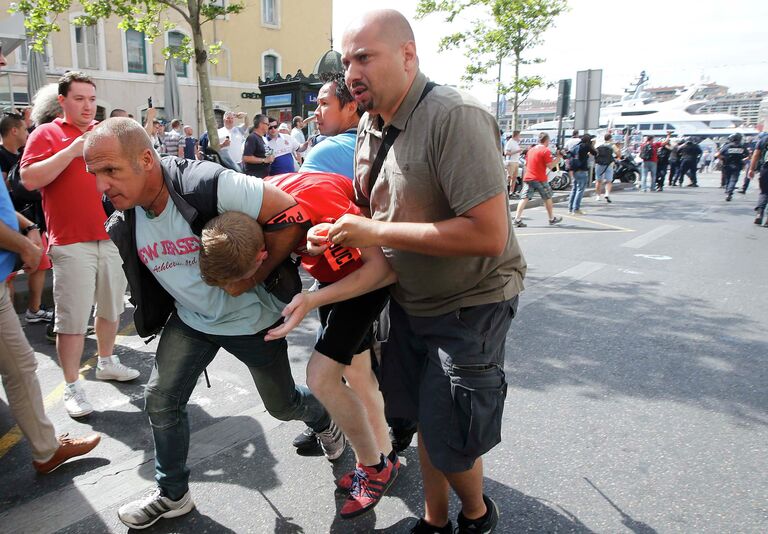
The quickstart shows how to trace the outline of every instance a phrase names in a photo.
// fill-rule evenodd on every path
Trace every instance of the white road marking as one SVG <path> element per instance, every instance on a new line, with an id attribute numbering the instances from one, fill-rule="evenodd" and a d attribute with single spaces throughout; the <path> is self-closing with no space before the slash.
<path id="1" fill-rule="evenodd" d="M 670 260 L 672 259 L 672 257 L 664 255 L 644 254 L 636 254 L 633 256 L 648 259 L 663 261 Z"/>
<path id="2" fill-rule="evenodd" d="M 670 225 L 664 225 L 622 244 L 622 247 L 638 249 L 672 232 L 678 228 L 678 226 Z"/>
<path id="3" fill-rule="evenodd" d="M 538 284 L 524 290 L 520 298 L 519 309 L 521 309 L 552 294 L 557 292 L 575 281 L 586 278 L 605 267 L 606 264 L 594 262 L 582 262 L 570 268 L 554 275 Z"/>

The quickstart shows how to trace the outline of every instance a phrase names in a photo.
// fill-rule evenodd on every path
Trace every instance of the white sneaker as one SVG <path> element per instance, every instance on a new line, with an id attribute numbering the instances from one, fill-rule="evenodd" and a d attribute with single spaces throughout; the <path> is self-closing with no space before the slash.
<path id="1" fill-rule="evenodd" d="M 600 201 L 601 199 L 601 195 L 596 195 L 594 200 L 596 201 Z"/>
<path id="2" fill-rule="evenodd" d="M 75 383 L 74 386 L 65 385 L 63 399 L 65 407 L 70 417 L 76 418 L 85 416 L 93 412 L 93 407 L 88 401 L 84 392 L 79 384 Z"/>
<path id="3" fill-rule="evenodd" d="M 128 381 L 137 378 L 141 373 L 137 370 L 126 366 L 120 363 L 118 356 L 112 356 L 110 363 L 102 362 L 103 358 L 99 358 L 95 374 L 96 378 L 102 380 Z"/>
<path id="4" fill-rule="evenodd" d="M 27 309 L 25 313 L 25 319 L 26 323 L 30 324 L 37 323 L 46 322 L 50 323 L 53 319 L 53 311 L 40 308 L 37 312 L 33 312 Z"/>
<path id="5" fill-rule="evenodd" d="M 160 488 L 156 488 L 152 493 L 141 499 L 125 504 L 118 509 L 118 517 L 126 526 L 136 529 L 142 529 L 147 528 L 162 518 L 171 518 L 183 515 L 191 511 L 195 506 L 189 490 L 178 502 L 162 495 Z"/>

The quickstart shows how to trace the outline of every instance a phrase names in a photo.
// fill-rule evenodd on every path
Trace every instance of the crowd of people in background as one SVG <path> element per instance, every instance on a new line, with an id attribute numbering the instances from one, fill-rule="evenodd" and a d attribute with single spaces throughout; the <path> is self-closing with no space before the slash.
<path id="1" fill-rule="evenodd" d="M 522 212 L 536 187 L 548 210 L 550 222 L 556 218 L 551 210 L 551 187 L 547 192 L 543 186 L 529 183 L 547 184 L 551 177 L 551 173 L 562 165 L 570 175 L 571 190 L 568 201 L 568 214 L 583 215 L 581 203 L 586 185 L 594 181 L 595 199 L 612 203 L 610 194 L 616 169 L 620 162 L 627 164 L 635 176 L 634 187 L 643 192 L 663 192 L 664 187 L 699 187 L 698 173 L 721 171 L 721 188 L 725 190 L 725 201 L 732 201 L 734 193 L 746 194 L 752 178 L 760 173 L 766 157 L 765 145 L 768 132 L 761 132 L 747 142 L 741 133 L 732 134 L 724 141 L 709 143 L 702 148 L 702 140 L 694 136 L 673 138 L 670 131 L 661 141 L 652 135 L 645 136 L 637 146 L 632 147 L 629 134 L 620 142 L 616 142 L 610 133 L 605 133 L 599 141 L 593 134 L 581 134 L 575 129 L 572 136 L 565 140 L 562 148 L 554 147 L 546 133 L 546 150 L 551 153 L 544 168 L 540 166 L 541 146 L 545 134 L 540 134 L 538 146 L 528 147 L 520 145 L 520 131 L 515 131 L 504 139 L 502 150 L 507 172 L 509 198 L 520 198 L 515 224 L 519 228 L 525 226 L 521 218 Z M 762 214 L 765 208 L 763 187 L 755 210 L 758 214 L 754 224 L 763 224 Z"/>

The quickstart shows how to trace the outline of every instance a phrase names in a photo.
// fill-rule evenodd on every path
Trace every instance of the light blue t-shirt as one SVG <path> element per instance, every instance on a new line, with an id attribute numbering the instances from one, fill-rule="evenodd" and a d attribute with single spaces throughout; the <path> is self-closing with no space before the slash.
<path id="1" fill-rule="evenodd" d="M 337 135 L 326 138 L 311 149 L 301 167 L 301 172 L 330 172 L 342 175 L 354 180 L 354 153 L 356 138 L 356 130 L 352 129 Z"/>
<path id="2" fill-rule="evenodd" d="M 225 335 L 250 335 L 269 327 L 277 321 L 284 304 L 264 289 L 261 285 L 237 297 L 230 296 L 222 289 L 208 285 L 202 280 L 199 267 L 200 241 L 170 198 L 163 212 L 153 219 L 148 218 L 142 208 L 136 207 L 136 238 L 139 258 L 150 270 L 159 282 L 174 299 L 179 318 L 191 328 L 208 334 Z M 263 197 L 263 180 L 228 170 L 221 173 L 218 180 L 218 211 L 240 211 L 257 219 L 261 208 Z"/>
<path id="3" fill-rule="evenodd" d="M 14 231 L 18 231 L 18 221 L 16 213 L 8 191 L 4 184 L 0 184 L 0 221 L 8 226 Z M 16 253 L 0 248 L 0 283 L 4 283 L 5 279 L 13 270 L 17 257 Z"/>

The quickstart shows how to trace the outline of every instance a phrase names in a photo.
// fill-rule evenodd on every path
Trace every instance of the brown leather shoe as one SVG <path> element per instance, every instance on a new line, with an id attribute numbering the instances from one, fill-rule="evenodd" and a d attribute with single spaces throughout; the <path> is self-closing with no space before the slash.
<path id="1" fill-rule="evenodd" d="M 87 454 L 99 443 L 101 438 L 100 434 L 95 433 L 81 438 L 69 438 L 67 433 L 58 437 L 59 446 L 52 458 L 45 462 L 41 462 L 33 461 L 33 466 L 38 473 L 44 474 L 48 474 L 56 469 L 69 459 Z"/>

